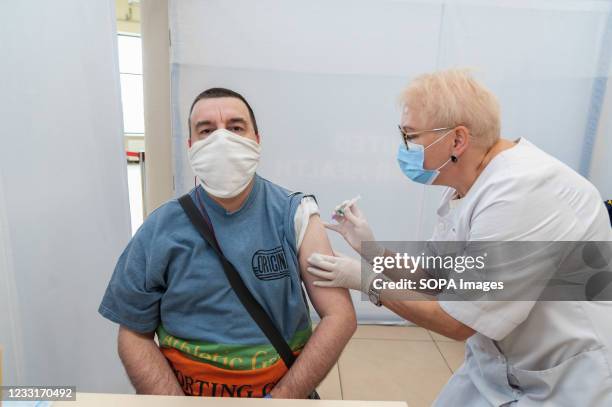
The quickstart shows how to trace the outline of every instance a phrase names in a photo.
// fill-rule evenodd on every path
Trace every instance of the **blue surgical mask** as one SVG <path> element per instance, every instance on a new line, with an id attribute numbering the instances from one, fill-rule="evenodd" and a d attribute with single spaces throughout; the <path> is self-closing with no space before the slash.
<path id="1" fill-rule="evenodd" d="M 407 142 L 409 149 L 402 143 L 400 144 L 397 155 L 397 160 L 401 170 L 410 179 L 415 182 L 428 185 L 432 184 L 439 174 L 441 169 L 448 164 L 451 160 L 450 158 L 443 164 L 435 170 L 428 170 L 424 168 L 425 150 L 434 145 L 444 138 L 447 135 L 454 130 L 451 130 L 435 141 L 426 147 L 419 144 Z"/>

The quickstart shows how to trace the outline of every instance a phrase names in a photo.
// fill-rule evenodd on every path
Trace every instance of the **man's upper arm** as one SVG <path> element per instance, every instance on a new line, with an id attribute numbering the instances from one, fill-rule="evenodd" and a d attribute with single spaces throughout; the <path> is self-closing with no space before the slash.
<path id="1" fill-rule="evenodd" d="M 298 256 L 302 278 L 304 282 L 309 297 L 315 309 L 321 318 L 328 315 L 337 314 L 342 314 L 345 318 L 354 317 L 354 310 L 350 296 L 347 289 L 341 288 L 331 288 L 317 287 L 312 283 L 318 279 L 307 271 L 308 264 L 307 260 L 310 255 L 316 252 L 329 255 L 333 255 L 333 252 L 323 225 L 318 215 L 312 215 L 309 220 L 307 230 L 299 250 Z"/>

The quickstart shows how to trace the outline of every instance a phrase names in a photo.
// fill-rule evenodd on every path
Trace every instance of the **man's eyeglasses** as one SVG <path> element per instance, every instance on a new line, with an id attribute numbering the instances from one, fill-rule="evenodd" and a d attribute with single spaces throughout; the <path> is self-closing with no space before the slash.
<path id="1" fill-rule="evenodd" d="M 398 125 L 398 128 L 400 132 L 405 145 L 408 150 L 410 149 L 408 145 L 408 142 L 419 136 L 420 134 L 430 132 L 434 132 L 446 130 L 450 130 L 453 128 L 438 128 L 426 130 L 417 131 L 413 132 L 407 132 L 400 126 L 402 125 Z"/>

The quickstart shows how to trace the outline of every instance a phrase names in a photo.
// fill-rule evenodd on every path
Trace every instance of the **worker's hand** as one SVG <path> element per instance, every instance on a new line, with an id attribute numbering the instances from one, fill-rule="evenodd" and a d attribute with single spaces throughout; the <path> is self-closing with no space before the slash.
<path id="1" fill-rule="evenodd" d="M 307 268 L 308 273 L 309 272 L 322 280 L 314 281 L 314 285 L 322 287 L 341 287 L 360 291 L 367 292 L 372 281 L 376 275 L 369 266 L 367 270 L 362 273 L 360 261 L 348 257 L 340 253 L 335 256 L 324 255 L 319 253 L 313 253 L 308 259 L 308 263 L 312 266 Z"/>
<path id="2" fill-rule="evenodd" d="M 370 247 L 372 253 L 364 253 L 362 250 L 362 242 L 367 241 L 375 241 L 374 235 L 363 213 L 354 202 L 346 201 L 341 204 L 338 207 L 344 206 L 343 210 L 344 216 L 335 216 L 334 219 L 339 223 L 333 224 L 325 222 L 324 226 L 328 229 L 335 231 L 342 235 L 349 245 L 367 261 L 371 263 L 373 257 L 384 255 L 384 248 L 378 245 Z"/>

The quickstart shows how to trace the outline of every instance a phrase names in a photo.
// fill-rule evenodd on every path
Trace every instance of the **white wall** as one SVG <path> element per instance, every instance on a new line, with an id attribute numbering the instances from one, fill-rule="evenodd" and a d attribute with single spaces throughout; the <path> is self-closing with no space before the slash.
<path id="1" fill-rule="evenodd" d="M 144 99 L 145 125 L 146 130 L 145 145 L 146 155 L 145 206 L 144 210 L 145 216 L 173 197 L 173 178 L 171 132 L 171 111 L 169 57 L 168 12 L 167 0 L 147 0 L 141 3 L 142 22 Z"/>
<path id="2" fill-rule="evenodd" d="M 608 20 L 605 36 L 608 40 L 602 49 L 599 68 L 601 80 L 595 87 L 594 92 L 600 91 L 602 95 L 595 95 L 594 101 L 602 101 L 601 106 L 591 106 L 595 111 L 600 107 L 598 123 L 593 124 L 596 130 L 593 151 L 589 177 L 600 192 L 605 200 L 612 199 L 612 78 L 612 14 L 610 14 Z M 603 81 L 606 80 L 605 87 Z"/>
<path id="3" fill-rule="evenodd" d="M 595 145 L 593 155 L 593 160 L 591 168 L 590 179 L 598 188 L 604 199 L 612 199 L 612 105 L 612 80 L 608 79 L 606 96 L 607 95 L 603 106 Z"/>
<path id="4" fill-rule="evenodd" d="M 54 0 L 0 1 L 0 87 L 3 93 L 0 102 L 0 342 L 5 348 L 4 384 L 76 385 L 79 391 L 131 391 L 116 355 L 116 326 L 102 319 L 96 311 L 118 256 L 130 237 L 130 225 L 125 157 L 123 151 L 121 108 L 113 1 Z"/>

